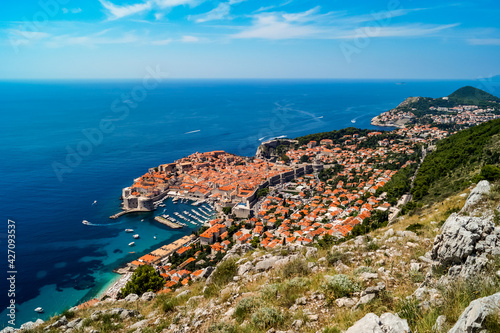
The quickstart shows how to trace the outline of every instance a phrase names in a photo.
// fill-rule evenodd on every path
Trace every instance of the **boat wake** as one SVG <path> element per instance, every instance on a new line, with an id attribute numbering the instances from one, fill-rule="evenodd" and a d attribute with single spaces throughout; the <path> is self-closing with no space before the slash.
<path id="1" fill-rule="evenodd" d="M 84 221 L 82 222 L 84 225 L 98 227 L 104 227 L 116 225 L 123 224 L 124 222 L 125 221 L 112 223 L 102 224 L 98 224 L 92 223 L 86 220 L 82 220 Z"/>

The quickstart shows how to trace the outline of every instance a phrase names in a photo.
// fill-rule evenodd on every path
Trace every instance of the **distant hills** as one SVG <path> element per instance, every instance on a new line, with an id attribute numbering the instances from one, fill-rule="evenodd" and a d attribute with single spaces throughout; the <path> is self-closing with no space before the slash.
<path id="1" fill-rule="evenodd" d="M 492 102 L 490 101 L 500 102 L 500 98 L 493 95 L 480 89 L 470 86 L 466 86 L 457 90 L 448 96 L 450 100 L 458 104 L 477 104 L 481 102 Z"/>

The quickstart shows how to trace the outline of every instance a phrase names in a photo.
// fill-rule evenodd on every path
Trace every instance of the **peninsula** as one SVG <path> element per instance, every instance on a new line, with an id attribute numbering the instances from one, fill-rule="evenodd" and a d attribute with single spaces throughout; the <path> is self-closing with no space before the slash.
<path id="1" fill-rule="evenodd" d="M 482 90 L 470 86 L 466 86 L 459 89 L 448 96 L 439 98 L 419 97 L 409 97 L 394 109 L 383 113 L 373 118 L 371 124 L 375 126 L 380 126 L 402 128 L 411 125 L 424 125 L 428 124 L 445 128 L 461 129 L 476 125 L 500 117 L 500 99 Z"/>

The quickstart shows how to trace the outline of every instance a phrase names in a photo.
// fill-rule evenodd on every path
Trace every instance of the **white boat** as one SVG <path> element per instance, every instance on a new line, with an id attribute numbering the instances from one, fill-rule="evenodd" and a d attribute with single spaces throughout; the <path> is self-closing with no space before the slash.
<path id="1" fill-rule="evenodd" d="M 132 242 L 127 245 L 131 246 L 134 246 L 135 244 L 135 242 Z"/>
<path id="2" fill-rule="evenodd" d="M 89 221 L 85 220 L 84 220 L 81 222 L 85 225 L 89 225 L 91 223 Z"/>
<path id="3" fill-rule="evenodd" d="M 125 232 L 130 233 L 134 232 L 134 230 L 132 229 L 125 229 Z"/>
<path id="4" fill-rule="evenodd" d="M 133 235 L 134 240 L 135 239 L 138 239 L 140 237 L 139 234 L 137 234 Z"/>
<path id="5" fill-rule="evenodd" d="M 43 313 L 44 311 L 42 307 L 38 307 L 33 310 L 38 313 Z"/>
<path id="6" fill-rule="evenodd" d="M 141 219 L 141 222 L 145 221 L 143 220 L 145 219 Z"/>
<path id="7" fill-rule="evenodd" d="M 97 200 L 95 200 L 92 205 L 93 205 L 97 204 Z"/>
<path id="8" fill-rule="evenodd" d="M 352 118 L 351 123 L 356 123 L 356 121 L 357 120 L 353 119 Z"/>
<path id="9" fill-rule="evenodd" d="M 155 241 L 157 238 L 155 235 L 154 237 Z"/>

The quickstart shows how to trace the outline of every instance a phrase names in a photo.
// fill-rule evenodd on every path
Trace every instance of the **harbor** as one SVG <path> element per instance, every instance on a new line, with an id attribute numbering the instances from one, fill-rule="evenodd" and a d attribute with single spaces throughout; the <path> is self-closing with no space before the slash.
<path id="1" fill-rule="evenodd" d="M 156 221 L 173 229 L 180 229 L 184 226 L 177 223 L 169 221 L 167 218 L 161 216 L 157 216 L 153 219 Z"/>

